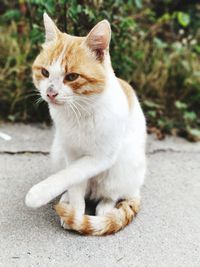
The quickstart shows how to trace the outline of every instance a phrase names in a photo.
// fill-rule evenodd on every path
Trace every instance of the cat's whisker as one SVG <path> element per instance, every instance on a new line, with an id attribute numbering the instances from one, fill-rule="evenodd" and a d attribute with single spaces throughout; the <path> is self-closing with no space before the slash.
<path id="1" fill-rule="evenodd" d="M 44 102 L 43 98 L 40 96 L 37 100 L 36 98 L 35 105 L 38 106 L 43 102 Z"/>
<path id="2" fill-rule="evenodd" d="M 81 113 L 77 106 L 76 106 L 75 102 L 71 102 L 71 103 L 73 106 L 77 111 L 81 119 Z"/>
<path id="3" fill-rule="evenodd" d="M 85 112 L 89 115 L 93 114 L 90 112 L 89 111 L 86 107 L 86 105 L 83 106 L 80 102 L 82 102 L 81 99 L 81 97 L 68 96 L 64 97 L 59 98 L 59 100 L 64 101 L 66 101 L 67 104 L 69 100 L 70 102 L 74 107 L 77 111 L 80 117 L 82 117 L 83 113 L 82 114 L 83 110 Z M 85 101 L 83 101 L 84 103 L 82 104 L 87 104 L 87 105 L 88 107 L 88 103 L 85 102 Z M 82 109 L 82 112 L 81 111 Z"/>
<path id="4" fill-rule="evenodd" d="M 98 103 L 96 100 L 96 96 L 91 96 L 93 95 L 89 96 L 85 97 L 87 96 L 81 96 L 79 101 L 82 102 L 83 102 L 88 105 L 88 104 L 95 105 L 95 109 L 97 107 Z M 109 108 L 106 106 L 104 106 L 104 109 L 108 111 L 109 111 Z"/>
<path id="5" fill-rule="evenodd" d="M 70 108 L 66 105 L 64 105 L 64 109 L 67 111 L 67 115 L 69 115 Z"/>
<path id="6" fill-rule="evenodd" d="M 93 104 L 93 102 L 89 101 L 85 100 L 87 99 L 82 99 L 82 95 L 81 97 L 71 96 L 65 96 L 67 97 L 63 97 L 59 98 L 59 100 L 68 102 L 69 100 L 71 104 L 73 103 L 74 105 L 78 105 L 79 107 L 90 115 L 91 115 L 91 111 L 90 113 L 89 111 L 86 107 L 86 105 L 88 106 L 92 106 L 89 104 Z M 80 111 L 77 106 L 74 108 L 78 109 L 78 113 L 80 113 Z M 82 102 L 83 105 L 82 106 L 80 102 Z"/>
<path id="7" fill-rule="evenodd" d="M 68 101 L 70 101 L 74 99 L 70 97 L 64 97 L 66 96 L 62 97 L 58 97 L 60 98 L 57 100 L 62 101 L 68 103 Z"/>
<path id="8" fill-rule="evenodd" d="M 34 93 L 35 94 L 40 95 L 40 93 L 37 89 L 33 89 L 33 91 L 32 89 L 30 93 Z"/>
<path id="9" fill-rule="evenodd" d="M 80 122 L 77 114 L 76 111 L 73 106 L 71 102 L 68 102 L 70 106 L 70 107 L 74 113 L 78 123 L 78 124 L 80 128 Z"/>
<path id="10" fill-rule="evenodd" d="M 32 92 L 25 95 L 28 96 L 40 95 L 40 93 L 38 92 Z"/>
<path id="11" fill-rule="evenodd" d="M 24 97 L 28 97 L 26 98 L 33 96 L 40 96 L 40 92 L 36 91 L 37 90 L 32 90 L 32 91 L 24 95 L 26 96 Z"/>
<path id="12" fill-rule="evenodd" d="M 77 105 L 83 110 L 89 114 L 87 115 L 91 115 L 93 112 L 92 108 L 95 104 L 95 107 L 97 107 L 96 96 L 91 96 L 77 95 L 73 95 L 71 96 L 64 96 L 59 98 L 60 101 L 66 102 L 70 101 L 71 103 L 75 103 Z M 108 107 L 104 106 L 105 110 L 109 111 Z M 88 110 L 89 108 L 91 111 L 91 112 Z M 80 113 L 80 110 L 77 112 Z M 77 107 L 76 108 L 77 110 Z"/>
<path id="13" fill-rule="evenodd" d="M 77 105 L 84 111 L 89 115 L 93 114 L 90 112 L 85 108 L 77 101 L 76 103 L 75 101 L 76 105 Z"/>
<path id="14" fill-rule="evenodd" d="M 78 98 L 77 98 L 79 102 L 81 102 L 87 105 L 89 104 L 90 105 L 96 104 L 94 102 L 89 100 L 90 99 L 85 99 L 80 97 Z"/>

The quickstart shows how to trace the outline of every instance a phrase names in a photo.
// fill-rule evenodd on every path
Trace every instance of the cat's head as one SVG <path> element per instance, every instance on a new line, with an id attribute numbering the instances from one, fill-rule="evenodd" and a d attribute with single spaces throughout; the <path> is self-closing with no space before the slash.
<path id="1" fill-rule="evenodd" d="M 106 77 L 106 67 L 109 63 L 109 46 L 111 35 L 111 29 L 108 21 L 104 20 L 98 23 L 89 33 L 86 37 L 75 37 L 59 31 L 55 24 L 45 12 L 44 16 L 45 34 L 46 39 L 41 52 L 37 57 L 32 67 L 33 73 L 33 80 L 43 99 L 49 103 L 54 105 L 57 104 L 61 105 L 66 103 L 70 99 L 72 100 L 77 97 L 101 94 L 105 87 Z"/>

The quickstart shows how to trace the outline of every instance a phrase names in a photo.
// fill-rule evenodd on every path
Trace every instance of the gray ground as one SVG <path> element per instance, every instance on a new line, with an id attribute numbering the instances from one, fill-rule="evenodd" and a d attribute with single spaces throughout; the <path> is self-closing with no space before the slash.
<path id="1" fill-rule="evenodd" d="M 164 141 L 156 141 L 153 136 L 149 136 L 148 153 L 148 173 L 142 193 L 143 197 L 143 208 L 133 223 L 122 231 L 114 235 L 105 237 L 86 237 L 62 230 L 51 204 L 37 210 L 29 210 L 24 204 L 24 197 L 29 188 L 35 183 L 48 176 L 51 165 L 48 154 L 53 131 L 40 125 L 26 126 L 18 124 L 14 126 L 10 125 L 1 125 L 0 130 L 11 135 L 12 141 L 5 141 L 0 138 L 0 266 L 18 266 L 22 267 L 35 266 L 90 266 L 112 266 L 163 267 L 174 266 L 187 267 L 200 266 L 200 143 L 193 144 L 177 138 L 168 138 Z"/>

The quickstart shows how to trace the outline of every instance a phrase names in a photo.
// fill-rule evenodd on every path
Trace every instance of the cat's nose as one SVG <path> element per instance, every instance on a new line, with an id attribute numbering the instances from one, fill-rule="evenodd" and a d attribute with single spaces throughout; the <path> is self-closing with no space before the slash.
<path id="1" fill-rule="evenodd" d="M 52 89 L 52 87 L 49 87 L 47 90 L 47 97 L 52 100 L 55 99 L 58 94 L 57 92 Z"/>
<path id="2" fill-rule="evenodd" d="M 48 94 L 47 92 L 47 96 L 51 99 L 53 99 L 59 94 L 55 92 L 50 92 Z"/>

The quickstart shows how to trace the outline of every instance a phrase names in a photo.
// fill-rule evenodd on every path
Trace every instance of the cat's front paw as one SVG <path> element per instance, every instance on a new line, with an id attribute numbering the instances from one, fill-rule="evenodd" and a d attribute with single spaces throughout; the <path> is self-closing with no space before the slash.
<path id="1" fill-rule="evenodd" d="M 66 224 L 62 218 L 60 218 L 60 222 L 61 226 L 62 227 L 66 230 L 70 230 L 71 228 Z"/>
<path id="2" fill-rule="evenodd" d="M 28 207 L 33 208 L 38 208 L 46 204 L 47 204 L 48 201 L 46 200 L 44 196 L 45 192 L 44 188 L 38 185 L 36 185 L 32 187 L 28 192 L 25 199 L 25 203 Z"/>
<path id="3" fill-rule="evenodd" d="M 65 192 L 61 197 L 59 202 L 61 203 L 65 203 L 69 204 L 69 196 L 68 192 Z M 65 229 L 69 230 L 70 228 L 67 224 L 66 225 L 64 221 L 61 217 L 60 220 L 61 227 L 63 227 Z"/>

